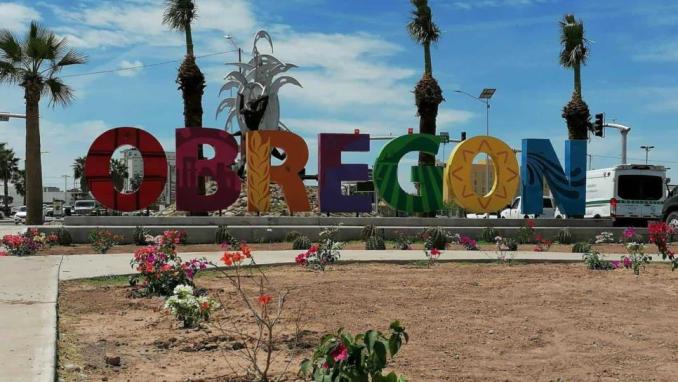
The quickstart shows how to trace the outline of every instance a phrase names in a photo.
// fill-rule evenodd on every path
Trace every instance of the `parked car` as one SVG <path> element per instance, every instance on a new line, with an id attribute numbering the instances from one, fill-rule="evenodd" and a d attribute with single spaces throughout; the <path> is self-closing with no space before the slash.
<path id="1" fill-rule="evenodd" d="M 669 193 L 667 198 L 663 205 L 662 213 L 663 219 L 667 224 L 671 225 L 674 229 L 678 229 L 678 186 L 675 186 Z"/>
<path id="2" fill-rule="evenodd" d="M 80 216 L 86 216 L 91 215 L 97 210 L 97 205 L 96 201 L 92 200 L 79 200 L 75 201 L 73 215 Z"/>
<path id="3" fill-rule="evenodd" d="M 26 220 L 27 212 L 27 207 L 25 206 L 19 206 L 14 216 L 14 223 L 17 224 L 25 224 Z"/>
<path id="4" fill-rule="evenodd" d="M 539 215 L 526 214 L 522 214 L 521 210 L 522 208 L 521 197 L 516 197 L 511 205 L 507 206 L 500 214 L 501 219 L 539 218 L 542 219 L 563 218 L 564 217 L 557 208 L 554 208 L 554 203 L 551 197 L 545 196 L 543 198 L 543 213 Z"/>

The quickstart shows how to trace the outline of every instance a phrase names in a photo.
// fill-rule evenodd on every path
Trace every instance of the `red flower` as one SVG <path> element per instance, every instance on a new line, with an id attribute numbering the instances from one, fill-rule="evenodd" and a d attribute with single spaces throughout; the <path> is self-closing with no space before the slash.
<path id="1" fill-rule="evenodd" d="M 344 361 L 348 359 L 348 351 L 346 346 L 342 343 L 340 343 L 330 354 L 333 358 L 335 362 L 339 362 Z"/>
<path id="2" fill-rule="evenodd" d="M 430 252 L 431 256 L 436 257 L 440 256 L 441 255 L 441 251 L 436 248 L 432 248 Z"/>
<path id="3" fill-rule="evenodd" d="M 232 266 L 233 264 L 232 254 L 228 252 L 225 252 L 221 260 L 228 266 Z"/>
<path id="4" fill-rule="evenodd" d="M 271 302 L 272 298 L 271 296 L 266 294 L 263 294 L 258 297 L 258 301 L 260 305 L 265 306 L 269 304 Z"/>
<path id="5" fill-rule="evenodd" d="M 4 251 L 0 251 L 0 257 L 8 256 L 8 253 Z"/>
<path id="6" fill-rule="evenodd" d="M 527 225 L 530 229 L 534 229 L 536 227 L 536 223 L 532 219 L 528 219 L 526 223 Z"/>
<path id="7" fill-rule="evenodd" d="M 164 272 L 168 271 L 172 269 L 172 266 L 169 264 L 163 264 L 161 267 L 161 271 Z"/>

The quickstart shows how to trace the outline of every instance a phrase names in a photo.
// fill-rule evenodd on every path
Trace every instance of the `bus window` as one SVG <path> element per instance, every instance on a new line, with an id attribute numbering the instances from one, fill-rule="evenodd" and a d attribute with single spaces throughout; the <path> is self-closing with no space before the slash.
<path id="1" fill-rule="evenodd" d="M 618 177 L 618 194 L 621 199 L 632 200 L 660 200 L 664 195 L 664 191 L 662 177 L 657 176 L 637 175 L 622 175 Z"/>

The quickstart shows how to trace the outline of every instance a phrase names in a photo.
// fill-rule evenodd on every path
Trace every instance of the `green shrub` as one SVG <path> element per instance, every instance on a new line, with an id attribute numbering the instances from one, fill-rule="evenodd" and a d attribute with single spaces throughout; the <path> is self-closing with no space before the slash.
<path id="1" fill-rule="evenodd" d="M 385 250 L 386 248 L 384 240 L 380 235 L 376 235 L 369 237 L 365 242 L 365 246 L 366 250 Z"/>
<path id="2" fill-rule="evenodd" d="M 293 249 L 296 250 L 306 250 L 310 248 L 311 248 L 312 244 L 311 240 L 306 236 L 302 235 L 298 237 L 293 241 Z"/>
<path id="3" fill-rule="evenodd" d="M 59 245 L 64 246 L 69 246 L 73 244 L 72 238 L 70 234 L 66 229 L 62 228 L 61 228 L 56 233 L 57 237 L 57 241 Z"/>
<path id="4" fill-rule="evenodd" d="M 285 241 L 288 242 L 293 242 L 299 237 L 303 235 L 297 231 L 290 231 L 286 234 L 285 239 Z"/>
<path id="5" fill-rule="evenodd" d="M 342 329 L 335 334 L 324 336 L 319 346 L 315 349 L 313 358 L 304 360 L 301 365 L 300 376 L 305 377 L 310 377 L 313 382 L 342 381 L 404 382 L 406 379 L 392 371 L 386 375 L 381 374 L 388 366 L 388 361 L 394 358 L 403 344 L 407 343 L 409 339 L 408 335 L 398 321 L 393 321 L 390 326 L 390 333 L 389 337 L 373 329 L 356 336 Z"/>
<path id="6" fill-rule="evenodd" d="M 215 236 L 215 243 L 220 245 L 227 246 L 232 250 L 238 250 L 240 246 L 240 241 L 234 236 L 230 232 L 225 225 L 219 225 L 216 231 Z"/>
<path id="7" fill-rule="evenodd" d="M 571 244 L 573 239 L 572 234 L 569 228 L 566 227 L 559 231 L 557 235 L 557 239 L 558 243 L 563 244 Z"/>
<path id="8" fill-rule="evenodd" d="M 150 234 L 149 231 L 142 226 L 136 226 L 135 229 L 133 236 L 133 241 L 136 245 L 140 245 L 139 246 L 148 244 L 146 238 L 146 236 Z"/>
<path id="9" fill-rule="evenodd" d="M 590 253 L 592 250 L 592 245 L 586 242 L 578 242 L 573 245 L 572 249 L 572 253 Z"/>
<path id="10" fill-rule="evenodd" d="M 506 238 L 505 241 L 506 246 L 508 251 L 517 251 L 518 249 L 518 243 L 515 239 L 511 238 Z"/>
<path id="11" fill-rule="evenodd" d="M 495 238 L 499 236 L 499 232 L 493 227 L 488 226 L 483 228 L 481 235 L 482 240 L 486 242 L 491 243 L 495 242 Z"/>
<path id="12" fill-rule="evenodd" d="M 592 251 L 583 255 L 584 262 L 590 270 L 610 270 L 615 269 L 614 265 L 611 262 L 601 258 L 600 253 L 596 251 Z"/>
<path id="13" fill-rule="evenodd" d="M 119 243 L 123 239 L 118 235 L 116 235 L 111 232 L 107 230 L 96 229 L 96 230 L 90 232 L 89 236 L 89 240 L 94 250 L 98 253 L 103 254 L 107 253 L 110 249 Z"/>
<path id="14" fill-rule="evenodd" d="M 424 241 L 424 245 L 426 249 L 433 249 L 444 250 L 450 242 L 450 238 L 446 231 L 439 227 L 432 227 L 427 229 L 422 233 L 422 238 Z"/>

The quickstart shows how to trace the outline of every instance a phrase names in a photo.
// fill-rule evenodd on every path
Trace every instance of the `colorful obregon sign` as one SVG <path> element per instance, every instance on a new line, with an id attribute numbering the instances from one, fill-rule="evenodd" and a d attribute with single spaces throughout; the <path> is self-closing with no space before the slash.
<path id="1" fill-rule="evenodd" d="M 502 140 L 489 136 L 477 136 L 458 144 L 448 159 L 445 167 L 427 166 L 413 166 L 411 180 L 419 184 L 417 196 L 404 191 L 398 181 L 398 164 L 406 154 L 414 152 L 438 153 L 442 141 L 439 136 L 424 134 L 410 134 L 395 138 L 382 149 L 373 166 L 373 182 L 380 198 L 395 209 L 408 213 L 425 213 L 442 209 L 445 202 L 453 201 L 468 211 L 479 213 L 496 212 L 511 202 L 517 190 L 521 186 L 522 214 L 539 214 L 543 212 L 543 182 L 546 181 L 561 212 L 568 216 L 584 216 L 585 206 L 587 141 L 583 140 L 569 140 L 565 142 L 564 170 L 550 141 L 545 139 L 523 139 L 522 144 L 522 159 L 520 168 L 514 151 Z M 105 132 L 92 143 L 86 160 L 85 173 L 92 195 L 105 207 L 123 212 L 145 209 L 160 196 L 167 180 L 167 160 L 160 143 L 149 133 L 136 128 L 120 127 Z M 239 149 L 236 138 L 222 130 L 207 128 L 181 128 L 176 130 L 176 201 L 178 211 L 205 212 L 226 209 L 240 196 L 242 181 L 233 169 Z M 304 184 L 298 173 L 307 165 L 309 150 L 306 142 L 294 133 L 282 131 L 251 131 L 246 134 L 248 211 L 264 213 L 270 209 L 270 183 L 276 183 L 281 187 L 290 212 L 303 212 L 311 209 Z M 338 134 L 320 133 L 318 137 L 319 201 L 321 212 L 371 212 L 372 198 L 366 195 L 343 195 L 341 187 L 342 182 L 369 181 L 368 166 L 364 164 L 341 164 L 342 152 L 367 152 L 370 148 L 369 134 Z M 115 150 L 124 144 L 136 147 L 143 157 L 144 175 L 140 186 L 134 193 L 121 193 L 116 190 L 110 174 L 110 160 Z M 494 184 L 488 195 L 479 195 L 474 191 L 472 175 L 473 160 L 479 154 L 489 154 L 494 165 Z M 203 196 L 199 190 L 198 178 L 210 177 L 217 185 L 216 193 Z M 287 157 L 281 165 L 271 165 L 271 148 L 283 149 Z M 200 159 L 197 152 L 200 145 L 211 145 L 215 154 L 212 159 Z"/>

